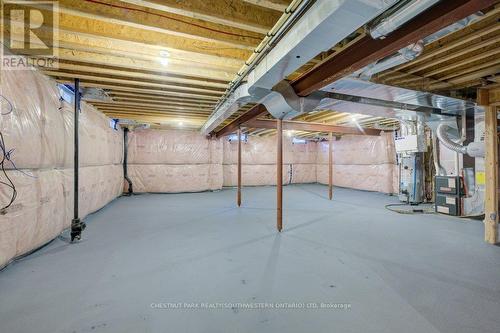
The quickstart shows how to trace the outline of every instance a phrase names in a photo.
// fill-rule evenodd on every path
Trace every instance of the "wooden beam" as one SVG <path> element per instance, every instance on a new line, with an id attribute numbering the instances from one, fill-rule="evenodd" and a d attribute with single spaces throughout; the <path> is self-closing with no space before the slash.
<path id="1" fill-rule="evenodd" d="M 266 113 L 267 111 L 264 105 L 257 104 L 242 115 L 225 126 L 220 130 L 215 133 L 215 137 L 221 137 L 235 132 L 241 125 Z"/>
<path id="2" fill-rule="evenodd" d="M 108 91 L 108 95 L 112 97 L 116 101 L 130 101 L 134 100 L 139 101 L 167 102 L 173 101 L 176 102 L 182 102 L 187 101 L 201 105 L 205 105 L 214 106 L 217 100 L 210 99 L 198 98 L 194 98 L 187 100 L 186 98 L 180 97 L 161 96 L 153 94 L 145 93 L 138 93 L 116 90 L 111 90 L 113 91 Z"/>
<path id="3" fill-rule="evenodd" d="M 242 133 L 241 132 L 241 128 L 238 128 L 237 134 L 238 136 L 238 150 L 237 155 L 238 153 L 237 160 L 237 204 L 239 208 L 241 205 L 241 196 L 242 176 L 242 148 L 241 137 Z"/>
<path id="4" fill-rule="evenodd" d="M 152 94 L 160 96 L 171 96 L 189 98 L 195 100 L 198 98 L 205 100 L 212 100 L 217 101 L 219 97 L 214 96 L 195 94 L 188 93 L 182 92 L 175 92 L 166 90 L 146 88 L 115 84 L 105 84 L 93 81 L 82 81 L 81 86 L 85 87 L 89 87 L 106 89 L 110 89 L 114 91 L 127 91 L 131 92 L 140 93 Z M 72 81 L 67 79 L 66 79 L 56 80 L 61 83 L 68 83 Z"/>
<path id="5" fill-rule="evenodd" d="M 497 32 L 500 28 L 497 24 L 492 24 L 478 30 L 474 29 L 471 33 L 458 39 L 443 45 L 438 41 L 436 43 L 438 46 L 429 51 L 425 51 L 423 54 L 413 61 L 397 66 L 394 70 L 400 71 L 407 68 L 415 66 L 416 64 L 425 63 L 439 56 L 448 57 L 452 50 L 452 56 L 459 56 L 481 47 L 477 43 L 487 45 L 494 43 L 496 38 L 493 34 Z M 498 14 L 499 10 L 498 8 L 487 13 L 486 15 L 490 15 L 491 12 L 494 15 Z M 485 38 L 489 35 L 493 35 L 493 38 Z M 467 51 L 462 52 L 464 49 Z M 454 49 L 458 50 L 453 51 Z"/>
<path id="6" fill-rule="evenodd" d="M 112 113 L 124 115 L 137 115 L 163 117 L 170 117 L 178 119 L 176 120 L 184 119 L 188 118 L 192 120 L 194 119 L 203 120 L 207 118 L 209 114 L 200 114 L 186 113 L 175 111 L 161 111 L 146 109 L 126 109 L 128 110 L 120 109 L 96 108 L 100 111 L 104 113 Z"/>
<path id="7" fill-rule="evenodd" d="M 204 95 L 221 96 L 225 90 L 214 88 L 182 84 L 159 83 L 148 80 L 138 80 L 130 78 L 117 78 L 99 74 L 70 73 L 59 70 L 60 71 L 50 70 L 43 70 L 42 72 L 47 75 L 57 78 L 67 78 L 78 77 L 83 80 L 117 84 L 133 85 L 138 87 L 153 88 L 158 88 L 165 90 L 180 92 L 189 92 L 198 93 Z"/>
<path id="8" fill-rule="evenodd" d="M 332 125 L 299 121 L 283 121 L 283 129 L 286 130 L 305 131 L 320 132 L 331 132 L 339 134 L 369 135 L 379 136 L 382 131 L 381 130 L 368 128 L 362 129 L 356 127 L 352 127 Z M 273 119 L 255 119 L 243 123 L 244 126 L 251 128 L 256 128 L 277 129 L 277 121 Z"/>
<path id="9" fill-rule="evenodd" d="M 493 65 L 494 66 L 477 71 L 476 72 L 458 76 L 452 79 L 448 80 L 446 84 L 439 84 L 441 83 L 432 84 L 428 87 L 432 90 L 446 89 L 449 84 L 456 87 L 460 86 L 468 82 L 478 80 L 483 77 L 496 74 L 500 72 L 500 64 Z"/>
<path id="10" fill-rule="evenodd" d="M 459 20 L 495 4 L 497 0 L 456 0 L 440 2 L 428 10 L 419 15 L 383 39 L 373 39 L 368 35 L 342 52 L 328 58 L 322 63 L 292 82 L 292 86 L 298 95 L 306 96 L 349 74 L 385 57 L 393 54 L 402 48 L 423 38 Z"/>
<path id="11" fill-rule="evenodd" d="M 488 88 L 489 92 L 489 104 L 491 105 L 500 106 L 500 84 L 495 84 L 490 88 Z"/>
<path id="12" fill-rule="evenodd" d="M 283 211 L 283 173 L 282 175 L 283 169 L 283 133 L 282 120 L 278 118 L 277 123 L 277 160 L 276 164 L 277 172 L 277 176 L 276 180 L 277 184 L 277 228 L 278 232 L 281 232 L 283 227 L 282 219 Z"/>
<path id="13" fill-rule="evenodd" d="M 280 14 L 275 11 L 258 7 L 239 1 L 232 1 L 229 3 L 223 0 L 213 0 L 209 1 L 203 0 L 191 0 L 187 1 L 169 0 L 121 0 L 124 2 L 158 10 L 165 12 L 172 13 L 205 21 L 265 34 L 273 27 L 274 23 L 278 21 Z"/>
<path id="14" fill-rule="evenodd" d="M 194 78 L 189 78 L 185 76 L 168 74 L 161 72 L 156 72 L 133 70 L 121 68 L 114 68 L 107 66 L 99 66 L 88 64 L 69 63 L 65 62 L 58 62 L 58 70 L 61 71 L 74 74 L 79 73 L 84 73 L 87 75 L 93 75 L 97 77 L 115 77 L 135 79 L 153 82 L 163 82 L 172 84 L 192 86 L 200 86 L 223 89 L 227 88 L 227 82 L 213 80 Z"/>
<path id="15" fill-rule="evenodd" d="M 167 51 L 169 54 L 169 60 L 171 64 L 187 65 L 191 64 L 198 68 L 218 68 L 233 72 L 239 70 L 244 63 L 245 59 L 237 59 L 229 57 L 223 57 L 215 55 L 210 55 L 204 52 L 196 52 L 177 49 L 159 44 L 149 43 L 140 40 L 134 41 L 123 40 L 104 36 L 97 34 L 77 33 L 59 28 L 58 31 L 58 40 L 60 48 L 89 52 L 93 52 L 124 57 L 124 54 L 131 58 L 156 62 L 161 51 Z M 51 36 L 51 31 L 42 29 L 36 33 L 45 42 L 49 43 Z M 14 33 L 15 38 L 23 38 L 22 34 Z M 4 28 L 9 30 L 9 27 Z"/>
<path id="16" fill-rule="evenodd" d="M 288 6 L 290 2 L 291 1 L 283 0 L 243 0 L 243 1 L 254 5 L 263 7 L 282 12 L 284 12 Z"/>
<path id="17" fill-rule="evenodd" d="M 329 131 L 328 142 L 328 151 L 329 161 L 328 168 L 329 179 L 328 188 L 329 196 L 329 200 L 332 200 L 333 196 L 333 133 Z"/>
<path id="18" fill-rule="evenodd" d="M 193 109 L 206 111 L 210 113 L 212 112 L 212 107 L 209 105 L 201 105 L 194 102 L 166 102 L 166 103 L 147 100 L 142 101 L 144 102 L 132 101 L 117 101 L 115 100 L 110 102 L 106 101 L 89 99 L 84 100 L 94 105 L 105 106 L 114 106 L 121 107 L 134 106 L 149 107 L 156 108 L 154 107 L 163 108 L 167 108 L 171 107 L 178 108 L 181 110 L 186 109 Z"/>
<path id="19" fill-rule="evenodd" d="M 60 13 L 83 17 L 90 19 L 104 21 L 114 23 L 120 26 L 128 26 L 145 30 L 158 32 L 202 41 L 226 43 L 226 46 L 247 49 L 251 49 L 258 45 L 265 35 L 227 26 L 169 13 L 167 13 L 123 3 L 115 0 L 100 0 L 96 1 L 92 0 L 59 0 L 59 9 Z"/>
<path id="20" fill-rule="evenodd" d="M 77 62 L 89 64 L 119 67 L 128 69 L 143 70 L 162 73 L 168 73 L 206 79 L 213 79 L 230 82 L 235 73 L 217 69 L 217 67 L 209 68 L 203 68 L 197 67 L 194 63 L 190 68 L 186 68 L 186 64 L 178 65 L 173 61 L 167 66 L 162 66 L 159 61 L 146 61 L 138 59 L 134 59 L 132 54 L 119 56 L 99 53 L 62 49 L 58 49 L 58 58 L 64 60 L 71 62 Z"/>
<path id="21" fill-rule="evenodd" d="M 489 96 L 489 91 L 486 89 L 479 89 L 478 94 L 478 104 L 485 106 L 485 149 L 486 153 L 485 158 L 485 218 L 484 222 L 485 230 L 485 241 L 491 244 L 496 244 L 498 241 L 498 223 L 499 219 L 498 214 L 498 146 L 497 119 L 497 108 L 490 105 Z"/>

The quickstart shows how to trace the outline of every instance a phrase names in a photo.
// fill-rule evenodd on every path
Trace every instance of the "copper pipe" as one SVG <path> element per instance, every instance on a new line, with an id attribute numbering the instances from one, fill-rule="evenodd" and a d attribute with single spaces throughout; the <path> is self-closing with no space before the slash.
<path id="1" fill-rule="evenodd" d="M 333 196 L 333 134 L 331 131 L 329 134 L 329 148 L 328 146 L 329 152 L 329 185 L 328 183 L 329 191 L 329 199 L 332 200 Z"/>
<path id="2" fill-rule="evenodd" d="M 278 118 L 277 123 L 277 161 L 276 165 L 277 169 L 277 229 L 280 233 L 282 230 L 282 195 L 283 187 L 282 189 L 283 177 L 282 173 L 283 171 L 283 153 L 282 149 L 283 144 L 282 143 L 283 139 L 282 120 Z"/>
<path id="3" fill-rule="evenodd" d="M 237 172 L 237 188 L 238 186 L 237 193 L 237 204 L 239 208 L 241 205 L 241 194 L 242 174 L 242 160 L 241 133 L 241 128 L 238 128 L 237 134 L 238 136 L 238 156 L 237 167 L 238 171 Z"/>

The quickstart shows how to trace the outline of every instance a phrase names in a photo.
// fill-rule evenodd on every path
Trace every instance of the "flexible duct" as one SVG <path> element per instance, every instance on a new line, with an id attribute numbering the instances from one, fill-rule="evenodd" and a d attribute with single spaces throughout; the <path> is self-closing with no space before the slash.
<path id="1" fill-rule="evenodd" d="M 437 129 L 436 134 L 440 142 L 447 148 L 453 151 L 463 154 L 467 154 L 467 147 L 459 144 L 453 141 L 449 138 L 447 133 L 448 129 L 451 129 L 451 127 L 445 124 L 440 124 Z"/>
<path id="2" fill-rule="evenodd" d="M 437 143 L 437 137 L 435 133 L 433 133 L 432 136 L 433 161 L 437 176 L 444 176 L 446 175 L 446 171 L 441 165 L 439 159 L 439 146 Z"/>
<path id="3" fill-rule="evenodd" d="M 484 157 L 485 155 L 484 147 L 484 143 L 480 142 L 473 142 L 466 146 L 463 146 L 453 141 L 449 138 L 447 133 L 448 129 L 452 129 L 448 125 L 444 124 L 440 124 L 437 129 L 436 134 L 440 142 L 447 148 L 451 150 L 462 154 L 466 154 L 472 157 Z"/>

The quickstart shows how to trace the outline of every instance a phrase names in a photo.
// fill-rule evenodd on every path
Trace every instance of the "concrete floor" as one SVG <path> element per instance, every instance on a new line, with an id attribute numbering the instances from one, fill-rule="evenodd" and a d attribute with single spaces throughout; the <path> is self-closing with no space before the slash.
<path id="1" fill-rule="evenodd" d="M 7 332 L 271 332 L 475 332 L 500 332 L 500 247 L 484 244 L 482 222 L 435 215 L 403 215 L 387 211 L 383 206 L 397 199 L 381 194 L 336 188 L 333 202 L 326 200 L 326 187 L 319 185 L 293 185 L 284 189 L 284 232 L 278 235 L 275 230 L 275 191 L 274 187 L 244 188 L 242 209 L 235 208 L 235 189 L 229 189 L 214 193 L 142 195 L 120 198 L 87 219 L 88 227 L 80 244 L 70 245 L 62 238 L 0 272 L 0 332 Z M 321 306 L 320 302 L 349 304 L 350 309 L 294 309 L 293 306 Z M 167 308 L 177 303 L 209 303 L 219 309 Z M 257 303 L 289 308 L 245 309 L 241 307 Z"/>

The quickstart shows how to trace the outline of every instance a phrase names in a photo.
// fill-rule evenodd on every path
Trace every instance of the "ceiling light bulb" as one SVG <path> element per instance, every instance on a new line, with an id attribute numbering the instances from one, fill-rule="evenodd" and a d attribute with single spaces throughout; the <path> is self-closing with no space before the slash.
<path id="1" fill-rule="evenodd" d="M 166 58 L 160 58 L 159 63 L 160 61 L 160 64 L 164 66 L 168 66 L 169 62 L 170 61 Z"/>

